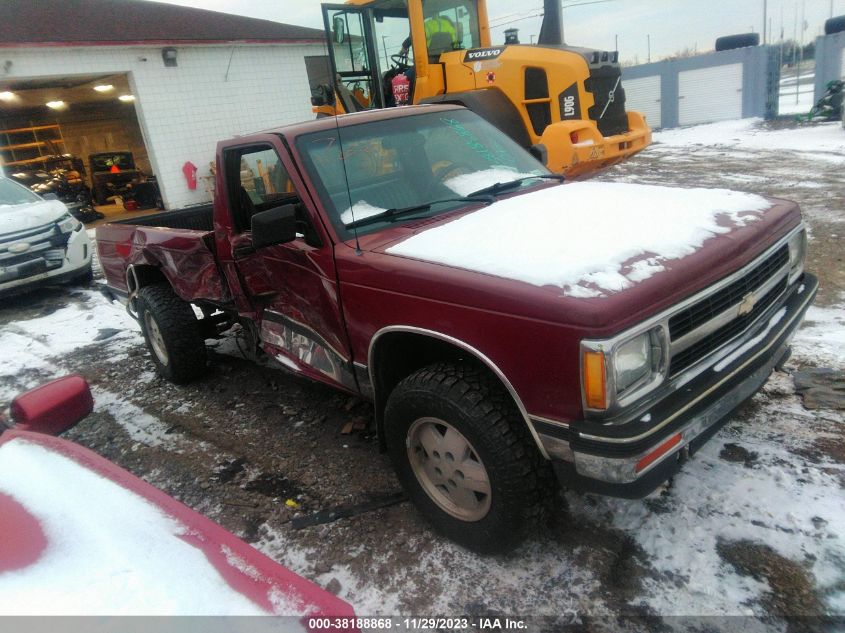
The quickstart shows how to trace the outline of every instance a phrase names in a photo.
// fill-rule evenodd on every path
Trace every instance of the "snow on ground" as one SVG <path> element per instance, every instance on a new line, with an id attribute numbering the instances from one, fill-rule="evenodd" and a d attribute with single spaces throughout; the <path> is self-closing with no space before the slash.
<path id="1" fill-rule="evenodd" d="M 503 200 L 447 223 L 421 232 L 387 249 L 387 253 L 439 263 L 530 283 L 538 286 L 551 285 L 563 288 L 568 295 L 585 298 L 601 296 L 622 290 L 663 270 L 665 262 L 691 255 L 710 238 L 757 219 L 771 205 L 760 196 L 717 189 L 686 189 L 617 183 L 578 182 L 539 190 Z M 570 209 L 589 209 L 590 213 L 570 213 Z M 507 236 L 508 248 L 502 249 L 502 236 Z M 646 213 L 650 222 L 642 222 Z"/>
<path id="2" fill-rule="evenodd" d="M 660 151 L 665 148 L 677 148 L 691 145 L 729 147 L 732 151 L 755 150 L 780 151 L 785 150 L 805 153 L 818 160 L 828 160 L 845 164 L 845 130 L 839 122 L 821 123 L 790 129 L 773 130 L 763 127 L 761 119 L 750 118 L 660 131 L 653 134 L 654 145 L 648 151 Z"/>
<path id="3" fill-rule="evenodd" d="M 62 356 L 90 345 L 101 346 L 111 362 L 117 362 L 124 357 L 126 350 L 141 343 L 139 327 L 120 305 L 107 302 L 98 292 L 78 289 L 75 293 L 78 302 L 70 303 L 52 312 L 26 320 L 19 320 L 3 325 L 0 329 L 0 347 L 4 360 L 0 367 L 0 378 L 17 376 L 22 373 L 34 370 L 40 373 L 35 378 L 13 387 L 8 391 L 0 384 L 0 400 L 10 400 L 21 387 L 33 387 L 45 380 L 44 374 L 54 378 L 62 374 L 60 366 Z"/>
<path id="4" fill-rule="evenodd" d="M 83 467 L 68 458 L 28 442 L 17 440 L 0 446 L 0 491 L 14 499 L 39 521 L 47 540 L 47 547 L 36 562 L 19 570 L 0 573 L 0 615 L 262 615 L 263 610 L 227 584 L 203 553 L 180 538 L 188 533 L 185 527 L 139 496 Z"/>

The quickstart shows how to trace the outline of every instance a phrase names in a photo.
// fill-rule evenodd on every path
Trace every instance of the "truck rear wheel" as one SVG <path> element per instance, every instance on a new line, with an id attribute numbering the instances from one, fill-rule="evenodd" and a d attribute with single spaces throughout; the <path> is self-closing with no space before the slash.
<path id="1" fill-rule="evenodd" d="M 190 304 L 178 297 L 168 284 L 162 283 L 140 288 L 137 299 L 137 308 L 142 331 L 153 361 L 160 375 L 170 381 L 178 384 L 185 383 L 202 375 L 206 367 L 206 350 L 197 319 Z"/>
<path id="2" fill-rule="evenodd" d="M 468 365 L 436 364 L 420 370 L 402 380 L 389 397 L 385 414 L 388 451 L 402 486 L 418 509 L 438 531 L 466 548 L 482 553 L 505 552 L 515 547 L 534 523 L 554 487 L 550 469 L 536 449 L 514 404 L 499 384 L 485 372 Z"/>

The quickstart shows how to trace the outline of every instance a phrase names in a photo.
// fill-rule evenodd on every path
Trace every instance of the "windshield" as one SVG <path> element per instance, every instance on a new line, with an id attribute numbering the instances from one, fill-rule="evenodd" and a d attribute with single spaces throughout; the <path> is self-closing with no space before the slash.
<path id="1" fill-rule="evenodd" d="M 34 203 L 40 202 L 42 199 L 25 187 L 6 178 L 0 177 L 0 207 Z"/>
<path id="2" fill-rule="evenodd" d="M 420 214 L 430 216 L 445 213 L 467 204 L 456 199 L 500 182 L 509 182 L 524 178 L 510 190 L 536 185 L 540 181 L 529 176 L 551 173 L 504 133 L 467 109 L 405 116 L 340 128 L 340 140 L 336 129 L 303 135 L 296 140 L 296 145 L 314 181 L 324 207 L 342 240 L 352 236 L 346 225 L 388 210 L 432 204 Z M 387 217 L 357 230 L 360 235 L 380 230 L 394 223 L 420 217 L 420 215 Z M 341 142 L 346 161 L 341 161 Z"/>

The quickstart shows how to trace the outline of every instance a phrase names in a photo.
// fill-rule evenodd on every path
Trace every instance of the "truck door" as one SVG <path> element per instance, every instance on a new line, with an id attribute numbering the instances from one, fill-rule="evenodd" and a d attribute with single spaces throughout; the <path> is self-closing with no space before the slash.
<path id="1" fill-rule="evenodd" d="M 260 345 L 264 351 L 287 367 L 315 379 L 358 392 L 354 376 L 349 348 L 341 315 L 331 244 L 319 220 L 312 212 L 308 199 L 299 196 L 305 190 L 277 136 L 268 138 L 267 142 L 223 149 L 226 192 L 232 215 L 232 227 L 228 237 L 234 271 L 255 315 Z M 297 236 L 293 241 L 257 248 L 253 245 L 252 218 L 257 214 L 284 206 L 295 214 Z"/>
<path id="2" fill-rule="evenodd" d="M 322 9 L 325 28 L 330 43 L 329 54 L 337 95 L 347 113 L 369 109 L 385 107 L 381 76 L 379 72 L 377 53 L 374 43 L 372 10 L 366 8 L 349 5 L 323 4 Z"/>

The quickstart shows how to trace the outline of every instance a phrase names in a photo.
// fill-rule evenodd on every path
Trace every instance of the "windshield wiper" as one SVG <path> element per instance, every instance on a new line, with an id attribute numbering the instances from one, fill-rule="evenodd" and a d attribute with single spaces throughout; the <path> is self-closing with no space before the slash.
<path id="1" fill-rule="evenodd" d="M 376 214 L 356 220 L 344 226 L 348 229 L 354 229 L 384 221 L 393 221 L 401 217 L 418 212 L 427 211 L 433 206 L 443 203 L 454 202 L 476 202 L 488 205 L 492 204 L 496 200 L 491 196 L 474 195 L 463 197 L 447 198 L 401 208 L 392 208 Z"/>
<path id="2" fill-rule="evenodd" d="M 468 194 L 470 197 L 475 196 L 489 194 L 495 194 L 518 186 L 527 180 L 536 179 L 554 179 L 563 182 L 564 176 L 557 174 L 541 174 L 537 175 L 525 176 L 514 180 L 503 182 L 498 182 Z"/>

